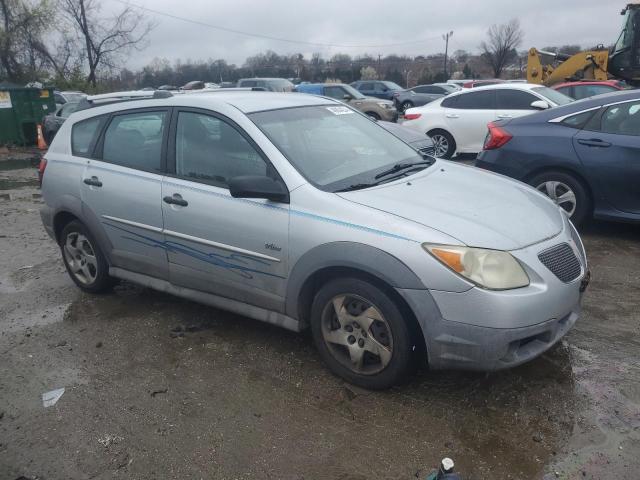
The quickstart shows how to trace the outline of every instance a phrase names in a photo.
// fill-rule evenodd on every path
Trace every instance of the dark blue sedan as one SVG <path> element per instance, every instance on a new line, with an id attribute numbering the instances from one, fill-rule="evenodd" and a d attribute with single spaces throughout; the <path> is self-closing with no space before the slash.
<path id="1" fill-rule="evenodd" d="M 511 120 L 502 120 L 490 123 L 483 151 L 477 157 L 476 166 L 515 178 L 531 185 L 549 196 L 568 213 L 576 225 L 591 217 L 602 219 L 640 222 L 640 89 L 602 95 Z"/>

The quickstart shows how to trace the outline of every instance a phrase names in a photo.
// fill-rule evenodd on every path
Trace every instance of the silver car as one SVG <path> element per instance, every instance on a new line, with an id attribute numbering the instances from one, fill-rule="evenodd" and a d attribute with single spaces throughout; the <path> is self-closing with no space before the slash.
<path id="1" fill-rule="evenodd" d="M 86 292 L 104 291 L 119 278 L 298 331 L 310 328 L 317 348 L 331 370 L 348 381 L 368 388 L 386 388 L 403 380 L 420 361 L 434 369 L 451 368 L 492 370 L 515 366 L 536 357 L 556 343 L 578 320 L 582 293 L 588 280 L 587 257 L 577 232 L 559 208 L 536 190 L 501 176 L 424 156 L 359 112 L 339 102 L 318 96 L 220 90 L 215 92 L 119 102 L 76 112 L 64 123 L 46 155 L 42 192 L 46 203 L 41 213 L 45 228 L 61 247 L 63 260 L 73 281 Z"/>

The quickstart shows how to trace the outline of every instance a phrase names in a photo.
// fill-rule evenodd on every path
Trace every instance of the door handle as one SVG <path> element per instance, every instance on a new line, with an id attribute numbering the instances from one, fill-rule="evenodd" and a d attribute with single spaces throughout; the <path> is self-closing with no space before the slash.
<path id="1" fill-rule="evenodd" d="M 579 144 L 591 147 L 600 147 L 604 148 L 612 146 L 611 145 L 611 143 L 595 138 L 591 138 L 593 139 L 578 139 L 577 141 Z"/>
<path id="2" fill-rule="evenodd" d="M 508 114 L 501 114 L 496 117 L 499 119 L 506 119 L 513 118 L 513 116 Z"/>
<path id="3" fill-rule="evenodd" d="M 176 205 L 184 207 L 188 206 L 188 202 L 187 201 L 183 199 L 181 195 L 176 193 L 171 196 L 165 196 L 163 199 L 164 203 Z"/>
<path id="4" fill-rule="evenodd" d="M 103 184 L 102 183 L 96 176 L 92 176 L 91 178 L 86 178 L 82 181 L 86 184 L 92 186 L 98 187 L 102 187 Z"/>
<path id="5" fill-rule="evenodd" d="M 445 114 L 446 118 L 450 118 L 454 119 L 459 118 L 459 115 L 457 114 Z"/>

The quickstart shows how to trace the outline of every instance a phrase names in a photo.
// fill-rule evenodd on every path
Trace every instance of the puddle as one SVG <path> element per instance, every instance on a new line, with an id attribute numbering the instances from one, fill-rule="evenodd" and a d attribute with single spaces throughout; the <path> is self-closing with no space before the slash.
<path id="1" fill-rule="evenodd" d="M 39 157 L 33 157 L 29 158 L 16 158 L 0 161 L 0 171 L 4 171 L 22 169 L 33 167 L 37 167 L 40 161 Z"/>
<path id="2" fill-rule="evenodd" d="M 10 190 L 22 188 L 27 187 L 31 187 L 38 186 L 39 184 L 38 180 L 34 178 L 35 179 L 12 179 L 0 178 L 0 190 Z"/>

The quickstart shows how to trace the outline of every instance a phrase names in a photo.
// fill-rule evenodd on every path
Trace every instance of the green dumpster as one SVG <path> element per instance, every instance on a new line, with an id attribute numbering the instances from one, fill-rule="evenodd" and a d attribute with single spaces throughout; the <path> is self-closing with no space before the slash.
<path id="1" fill-rule="evenodd" d="M 55 111 L 56 107 L 52 88 L 29 88 L 0 84 L 0 144 L 36 145 L 37 141 L 37 124 L 42 123 L 44 116 Z"/>

